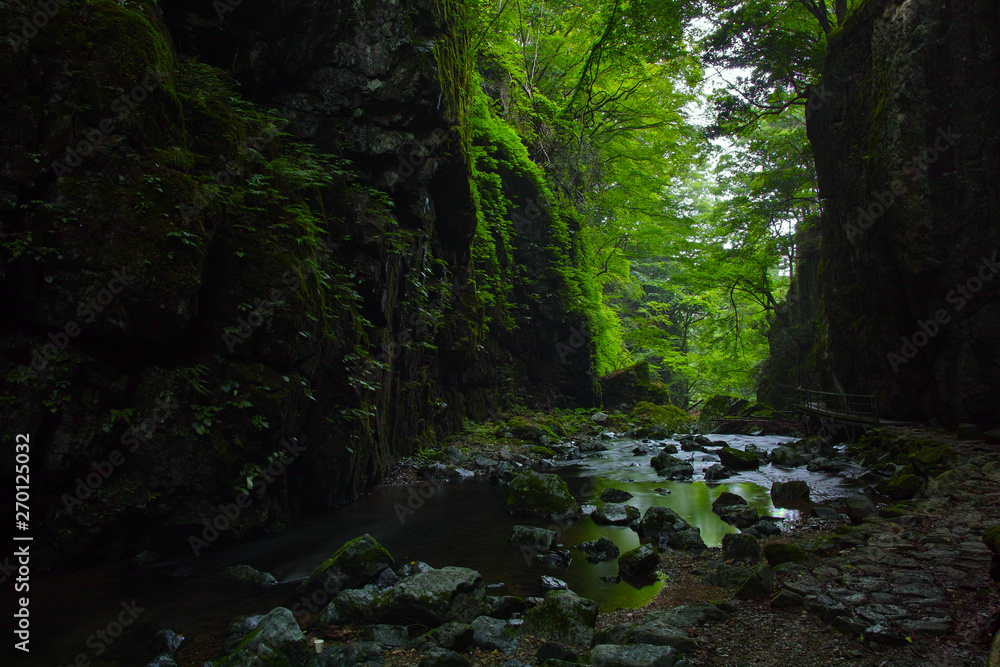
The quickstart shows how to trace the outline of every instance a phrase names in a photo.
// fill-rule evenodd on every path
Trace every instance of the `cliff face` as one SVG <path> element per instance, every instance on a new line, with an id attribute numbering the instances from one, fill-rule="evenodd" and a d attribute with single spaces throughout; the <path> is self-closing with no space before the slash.
<path id="1" fill-rule="evenodd" d="M 811 361 L 824 389 L 879 393 L 886 416 L 917 419 L 936 418 L 947 424 L 962 422 L 995 423 L 1000 413 L 996 389 L 1000 384 L 1000 230 L 998 219 L 1000 168 L 1000 20 L 996 2 L 939 3 L 928 0 L 872 0 L 840 31 L 832 35 L 821 88 L 816 91 L 818 105 L 808 118 L 808 134 L 814 149 L 824 212 L 820 225 L 821 241 L 814 265 L 799 274 L 808 277 L 816 269 L 815 345 Z"/>
<path id="2" fill-rule="evenodd" d="M 221 532 L 236 536 L 354 496 L 398 458 L 472 417 L 485 417 L 515 394 L 549 404 L 592 403 L 591 356 L 572 262 L 576 249 L 572 217 L 560 210 L 520 145 L 473 102 L 461 2 L 137 2 L 125 7 L 109 0 L 62 4 L 39 26 L 30 24 L 36 5 L 14 1 L 1 26 L 13 47 L 0 55 L 4 127 L 0 129 L 0 313 L 0 421 L 6 434 L 30 433 L 34 524 L 59 561 L 81 553 L 99 537 L 109 557 L 145 549 L 183 548 L 244 491 L 251 500 Z M 5 449 L 4 476 L 13 470 L 13 448 Z"/>

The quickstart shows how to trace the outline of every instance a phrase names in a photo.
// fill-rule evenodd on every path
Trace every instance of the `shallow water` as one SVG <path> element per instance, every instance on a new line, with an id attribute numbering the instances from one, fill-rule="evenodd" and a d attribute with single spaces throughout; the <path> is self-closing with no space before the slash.
<path id="1" fill-rule="evenodd" d="M 370 491 L 355 502 L 316 517 L 296 522 L 280 534 L 225 549 L 208 549 L 201 557 L 171 564 L 142 575 L 96 571 L 44 578 L 35 587 L 32 610 L 37 620 L 35 637 L 44 638 L 45 650 L 38 641 L 30 664 L 67 664 L 80 652 L 95 660 L 94 641 L 88 648 L 87 637 L 116 618 L 121 602 L 134 598 L 145 610 L 103 657 L 114 655 L 127 664 L 147 656 L 145 641 L 156 629 L 168 627 L 190 638 L 221 632 L 237 614 L 265 612 L 277 604 L 291 605 L 296 599 L 293 587 L 348 540 L 369 532 L 394 555 L 397 565 L 419 559 L 433 566 L 458 565 L 480 571 L 493 594 L 539 595 L 539 576 L 549 574 L 565 581 L 574 592 L 597 601 L 603 610 L 643 606 L 663 587 L 659 580 L 640 587 L 627 582 L 609 584 L 599 577 L 617 575 L 617 562 L 590 564 L 574 545 L 606 535 L 624 552 L 639 545 L 637 534 L 627 527 L 598 526 L 587 516 L 565 527 L 542 520 L 513 519 L 505 513 L 506 487 L 479 478 L 448 484 L 381 488 Z M 599 495 L 610 486 L 624 489 L 635 496 L 627 502 L 643 511 L 653 505 L 668 507 L 699 528 L 707 545 L 715 546 L 733 529 L 711 512 L 711 502 L 724 491 L 738 493 L 763 514 L 795 521 L 798 512 L 773 507 L 768 492 L 772 481 L 799 479 L 808 481 L 815 501 L 849 494 L 856 484 L 843 476 L 770 466 L 737 475 L 721 483 L 663 481 L 648 464 L 652 455 L 632 456 L 635 440 L 621 439 L 607 442 L 612 449 L 549 470 L 562 475 L 581 504 L 599 504 Z M 528 563 L 505 543 L 518 522 L 558 529 L 560 542 L 572 551 L 573 559 L 568 569 L 554 569 Z M 273 574 L 283 585 L 264 593 L 211 578 L 222 567 L 243 562 Z M 749 442 L 769 451 L 792 438 L 708 435 L 711 440 L 725 440 L 740 450 Z M 680 453 L 677 458 L 693 459 L 696 481 L 718 458 L 713 453 Z M 669 495 L 658 494 L 657 489 L 669 489 Z"/>

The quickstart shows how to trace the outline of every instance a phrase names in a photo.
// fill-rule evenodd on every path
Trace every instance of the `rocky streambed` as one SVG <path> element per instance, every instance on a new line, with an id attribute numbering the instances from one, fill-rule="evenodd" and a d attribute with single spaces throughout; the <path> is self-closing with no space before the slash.
<path id="1" fill-rule="evenodd" d="M 494 557 L 520 566 L 520 580 L 497 576 L 492 567 L 473 567 L 463 549 L 416 550 L 428 558 L 413 559 L 406 543 L 378 539 L 360 530 L 329 559 L 300 576 L 286 565 L 276 570 L 281 605 L 234 619 L 220 640 L 193 648 L 190 628 L 185 642 L 170 648 L 171 631 L 162 631 L 153 665 L 358 665 L 762 665 L 983 665 L 995 628 L 996 589 L 989 577 L 993 555 L 983 536 L 995 525 L 1000 494 L 1000 457 L 985 442 L 953 440 L 943 433 L 875 432 L 850 448 L 851 459 L 814 439 L 786 438 L 761 444 L 731 436 L 671 439 L 609 438 L 545 447 L 553 454 L 538 464 L 499 448 L 492 456 L 451 451 L 453 460 L 412 466 L 407 474 L 425 478 L 396 510 L 418 534 L 424 512 L 434 515 L 435 502 L 472 500 L 447 491 L 467 487 L 501 510 L 507 522 L 487 530 Z M 275 580 L 246 565 L 226 572 L 249 589 L 265 588 Z M 460 540 L 476 542 L 475 529 L 459 526 Z M 624 597 L 592 591 L 632 591 Z M 719 472 L 729 476 L 721 481 L 705 478 Z M 385 526 L 368 521 L 374 535 Z M 751 475 L 771 488 L 748 481 Z"/>

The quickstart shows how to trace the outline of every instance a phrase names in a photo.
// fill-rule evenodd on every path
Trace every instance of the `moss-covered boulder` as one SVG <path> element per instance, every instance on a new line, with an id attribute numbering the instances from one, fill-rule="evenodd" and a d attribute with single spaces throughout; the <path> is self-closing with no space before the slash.
<path id="1" fill-rule="evenodd" d="M 743 451 L 727 446 L 718 451 L 719 459 L 725 467 L 735 470 L 754 470 L 760 467 L 760 459 L 756 453 Z"/>
<path id="2" fill-rule="evenodd" d="M 811 554 L 797 545 L 786 543 L 771 543 L 763 547 L 763 554 L 769 565 L 773 567 L 786 563 L 804 563 L 813 559 Z"/>
<path id="3" fill-rule="evenodd" d="M 652 544 L 643 544 L 636 548 L 622 554 L 618 559 L 619 571 L 622 577 L 639 577 L 653 572 L 659 562 L 657 549 Z"/>
<path id="4" fill-rule="evenodd" d="M 651 542 L 661 548 L 668 546 L 669 541 L 677 534 L 692 527 L 672 509 L 656 506 L 648 508 L 636 528 L 638 534 L 641 540 Z"/>
<path id="5" fill-rule="evenodd" d="M 346 543 L 329 559 L 316 568 L 300 587 L 300 591 L 310 592 L 318 588 L 322 589 L 332 596 L 347 588 L 359 588 L 375 579 L 384 569 L 393 565 L 394 560 L 387 550 L 383 547 L 368 533 Z"/>
<path id="6" fill-rule="evenodd" d="M 628 525 L 640 518 L 641 514 L 640 510 L 633 506 L 620 503 L 604 503 L 591 514 L 591 518 L 597 525 Z"/>
<path id="7" fill-rule="evenodd" d="M 253 630 L 247 634 L 226 658 L 211 664 L 215 667 L 238 667 L 244 665 L 271 665 L 280 666 L 298 664 L 305 660 L 306 654 L 303 648 L 304 636 L 292 612 L 283 606 L 274 609 L 262 618 Z"/>
<path id="8" fill-rule="evenodd" d="M 743 600 L 764 598 L 770 596 L 777 584 L 777 577 L 773 570 L 769 566 L 761 564 L 754 567 L 749 570 L 749 575 L 741 585 L 737 588 L 736 595 L 737 598 Z"/>
<path id="9" fill-rule="evenodd" d="M 510 483 L 506 505 L 508 513 L 517 516 L 535 516 L 554 520 L 559 519 L 574 518 L 578 515 L 579 507 L 569 490 L 568 485 L 558 475 L 528 471 L 516 476 Z"/>
<path id="10" fill-rule="evenodd" d="M 396 585 L 384 591 L 378 598 L 378 618 L 381 623 L 411 623 L 415 621 L 429 627 L 435 627 L 450 621 L 468 623 L 486 612 L 485 585 L 479 573 L 468 568 L 449 566 L 440 569 L 424 572 L 406 578 Z"/>
<path id="11" fill-rule="evenodd" d="M 910 499 L 919 493 L 923 488 L 924 483 L 923 479 L 913 474 L 902 472 L 888 480 L 884 480 L 879 483 L 877 488 L 894 500 L 905 500 Z"/>
<path id="12" fill-rule="evenodd" d="M 774 504 L 779 507 L 786 506 L 782 503 L 793 503 L 809 500 L 810 490 L 807 483 L 802 480 L 792 480 L 785 482 L 774 482 L 770 490 L 770 496 Z"/>
<path id="13" fill-rule="evenodd" d="M 541 639 L 577 645 L 589 645 L 592 639 L 598 612 L 597 604 L 591 600 L 583 598 L 568 590 L 554 590 L 546 593 L 542 603 L 533 608 L 526 613 L 520 632 L 524 635 L 532 635 Z"/>

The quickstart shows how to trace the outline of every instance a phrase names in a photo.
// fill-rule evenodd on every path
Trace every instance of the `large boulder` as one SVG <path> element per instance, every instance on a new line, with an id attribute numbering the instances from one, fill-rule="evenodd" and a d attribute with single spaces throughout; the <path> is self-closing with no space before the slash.
<path id="1" fill-rule="evenodd" d="M 603 502 L 614 503 L 624 503 L 633 497 L 633 494 L 621 489 L 611 487 L 604 490 L 600 497 Z"/>
<path id="2" fill-rule="evenodd" d="M 316 568 L 299 588 L 300 592 L 310 592 L 317 589 L 322 589 L 332 596 L 347 588 L 359 588 L 372 581 L 385 569 L 393 565 L 393 557 L 369 534 L 365 534 L 346 543 L 329 559 Z"/>
<path id="3" fill-rule="evenodd" d="M 695 553 L 700 553 L 706 550 L 707 546 L 701 536 L 700 527 L 693 526 L 675 533 L 667 542 L 667 546 L 673 549 Z"/>
<path id="4" fill-rule="evenodd" d="M 649 544 L 643 544 L 636 548 L 622 554 L 618 559 L 619 571 L 622 576 L 629 577 L 638 577 L 652 572 L 658 564 L 658 554 L 656 548 Z"/>
<path id="5" fill-rule="evenodd" d="M 777 482 L 773 483 L 770 491 L 770 495 L 773 503 L 777 506 L 781 503 L 795 502 L 808 500 L 810 491 L 806 482 L 799 480 L 784 482 Z"/>
<path id="6" fill-rule="evenodd" d="M 579 544 L 576 548 L 588 554 L 587 561 L 593 563 L 613 560 L 619 556 L 621 552 L 618 546 L 606 537 L 602 537 L 598 539 Z"/>
<path id="7" fill-rule="evenodd" d="M 791 447 L 783 445 L 775 449 L 771 452 L 771 463 L 785 467 L 795 467 L 803 465 L 807 462 L 805 458 L 801 456 Z"/>
<path id="8" fill-rule="evenodd" d="M 737 505 L 747 505 L 747 501 L 740 495 L 726 491 L 724 491 L 713 501 L 712 506 L 713 512 L 719 513 L 722 508 Z"/>
<path id="9" fill-rule="evenodd" d="M 555 548 L 557 540 L 557 535 L 556 531 L 538 527 L 521 525 L 516 525 L 513 530 L 511 536 L 508 540 L 508 545 L 516 549 L 533 552 L 546 552 Z"/>
<path id="10" fill-rule="evenodd" d="M 618 503 L 605 503 L 591 514 L 591 518 L 597 525 L 628 525 L 640 518 L 641 514 L 640 510 L 632 506 Z"/>
<path id="11" fill-rule="evenodd" d="M 632 645 L 599 644 L 593 647 L 590 653 L 590 667 L 673 667 L 682 659 L 680 654 L 672 647 L 636 644 Z"/>
<path id="12" fill-rule="evenodd" d="M 738 450 L 728 446 L 717 451 L 721 462 L 726 467 L 735 470 L 752 470 L 757 469 L 760 465 L 760 460 L 757 453 Z"/>
<path id="13" fill-rule="evenodd" d="M 730 505 L 722 508 L 717 512 L 722 520 L 738 529 L 743 530 L 757 523 L 761 519 L 757 511 L 753 506 L 745 505 Z"/>
<path id="14" fill-rule="evenodd" d="M 417 622 L 432 627 L 451 621 L 466 623 L 485 613 L 485 585 L 479 573 L 468 568 L 449 566 L 436 570 L 419 573 L 404 579 L 395 586 L 380 594 L 378 615 L 381 622 L 392 623 L 408 623 Z"/>
<path id="15" fill-rule="evenodd" d="M 723 536 L 722 543 L 722 547 L 723 559 L 727 561 L 742 562 L 752 565 L 760 561 L 761 554 L 761 550 L 756 537 L 750 535 L 733 533 L 729 533 Z"/>
<path id="16" fill-rule="evenodd" d="M 656 506 L 648 508 L 636 528 L 638 534 L 641 540 L 651 542 L 662 548 L 667 547 L 670 541 L 676 534 L 689 529 L 690 525 L 672 509 Z"/>
<path id="17" fill-rule="evenodd" d="M 518 516 L 534 516 L 553 520 L 571 518 L 575 518 L 579 512 L 579 507 L 569 490 L 568 485 L 558 475 L 531 471 L 527 471 L 514 477 L 509 486 L 506 506 L 509 513 Z"/>
<path id="18" fill-rule="evenodd" d="M 578 645 L 590 645 L 599 608 L 595 602 L 581 597 L 569 590 L 554 590 L 546 593 L 542 602 L 526 613 L 520 632 L 525 635 L 533 635 L 538 638 Z"/>
<path id="19" fill-rule="evenodd" d="M 302 645 L 305 638 L 292 612 L 283 606 L 274 609 L 259 620 L 253 630 L 246 634 L 222 664 L 233 665 L 295 664 L 299 660 L 303 660 L 305 656 Z"/>

